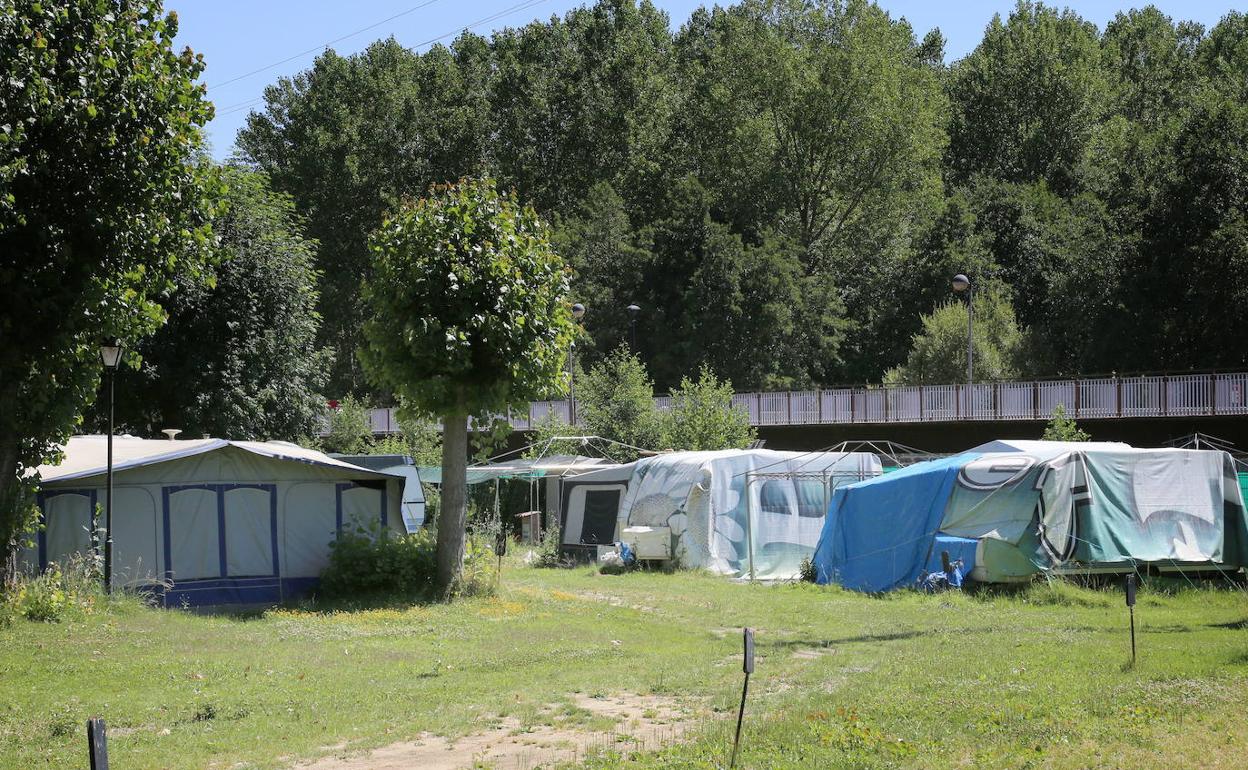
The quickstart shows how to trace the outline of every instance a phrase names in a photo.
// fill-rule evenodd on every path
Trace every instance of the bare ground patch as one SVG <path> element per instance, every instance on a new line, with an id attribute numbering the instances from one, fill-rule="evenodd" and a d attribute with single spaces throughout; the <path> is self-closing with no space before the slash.
<path id="1" fill-rule="evenodd" d="M 694 725 L 700 714 L 686 703 L 670 697 L 637 695 L 624 693 L 598 698 L 578 694 L 572 701 L 573 708 L 588 712 L 589 721 L 598 724 L 611 723 L 608 730 L 592 730 L 582 726 L 538 725 L 526 728 L 513 718 L 504 719 L 501 727 L 452 740 L 427 733 L 414 741 L 396 743 L 356 756 L 333 756 L 298 765 L 299 770 L 397 770 L 417 767 L 423 770 L 458 770 L 483 766 L 504 770 L 531 770 L 557 762 L 574 760 L 597 749 L 612 748 L 618 751 L 642 751 L 658 748 L 677 740 Z M 345 747 L 335 745 L 334 750 L 341 752 Z M 551 712 L 562 707 L 550 706 Z"/>

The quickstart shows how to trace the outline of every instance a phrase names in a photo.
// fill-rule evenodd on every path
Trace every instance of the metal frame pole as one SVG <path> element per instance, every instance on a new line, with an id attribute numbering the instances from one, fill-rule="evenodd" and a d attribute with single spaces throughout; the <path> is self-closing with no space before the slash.
<path id="1" fill-rule="evenodd" d="M 112 573 L 113 529 L 111 524 L 113 504 L 113 445 L 114 423 L 114 387 L 115 373 L 113 368 L 107 367 L 109 399 L 108 416 L 107 459 L 105 505 L 105 523 L 106 537 L 104 547 L 104 589 L 106 594 L 111 593 Z"/>

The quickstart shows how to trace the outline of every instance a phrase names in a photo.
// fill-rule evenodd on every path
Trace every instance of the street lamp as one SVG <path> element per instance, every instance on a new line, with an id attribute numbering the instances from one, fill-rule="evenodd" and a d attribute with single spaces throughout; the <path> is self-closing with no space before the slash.
<path id="1" fill-rule="evenodd" d="M 630 346 L 634 354 L 637 354 L 636 331 L 636 323 L 638 314 L 641 309 L 639 305 L 632 303 L 627 306 L 627 310 L 629 314 L 630 336 Z"/>
<path id="2" fill-rule="evenodd" d="M 575 379 L 575 364 L 574 360 L 575 348 L 575 338 L 570 342 L 569 351 L 569 373 L 570 377 L 569 400 L 569 421 L 571 425 L 576 426 Z M 572 307 L 572 316 L 579 326 L 580 319 L 585 315 L 586 309 L 584 305 L 580 303 L 575 303 Z"/>
<path id="3" fill-rule="evenodd" d="M 964 274 L 959 273 L 953 277 L 952 282 L 953 289 L 957 292 L 967 292 L 968 321 L 967 344 L 967 381 L 968 387 L 974 383 L 973 369 L 973 305 L 974 289 L 969 278 Z"/>
<path id="4" fill-rule="evenodd" d="M 105 526 L 106 538 L 104 546 L 104 588 L 106 593 L 111 593 L 112 570 L 113 530 L 111 523 L 112 514 L 113 472 L 114 395 L 114 375 L 120 363 L 124 346 L 121 340 L 113 339 L 100 345 L 100 357 L 104 367 L 108 382 L 108 422 L 105 512 Z"/>

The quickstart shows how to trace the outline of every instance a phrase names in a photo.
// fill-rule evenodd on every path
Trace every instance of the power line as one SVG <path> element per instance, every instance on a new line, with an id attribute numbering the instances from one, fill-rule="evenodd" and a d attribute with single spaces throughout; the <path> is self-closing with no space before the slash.
<path id="1" fill-rule="evenodd" d="M 411 50 L 416 50 L 511 14 L 520 12 L 544 3 L 549 0 L 524 0 L 498 12 L 414 45 Z M 237 77 L 217 85 L 219 87 L 267 70 L 321 49 L 347 38 L 361 33 L 407 13 L 438 1 L 439 0 L 428 0 L 424 4 L 352 33 L 320 46 L 313 48 L 274 64 Z M 218 117 L 245 110 L 263 101 L 264 95 L 246 101 L 234 104 L 217 111 L 216 116 Z"/>
<path id="2" fill-rule="evenodd" d="M 287 58 L 210 86 L 210 90 L 228 85 L 269 70 L 307 55 L 326 48 L 334 44 L 358 35 L 433 4 L 440 0 L 426 0 L 421 3 L 406 10 L 315 47 L 300 52 Z"/>

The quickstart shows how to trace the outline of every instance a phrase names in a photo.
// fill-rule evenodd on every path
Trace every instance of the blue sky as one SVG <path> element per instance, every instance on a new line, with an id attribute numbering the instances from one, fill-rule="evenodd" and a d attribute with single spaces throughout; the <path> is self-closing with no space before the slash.
<path id="1" fill-rule="evenodd" d="M 481 34 L 560 14 L 589 0 L 233 0 L 166 0 L 166 8 L 177 12 L 180 20 L 179 47 L 186 45 L 205 56 L 207 67 L 203 79 L 217 108 L 217 117 L 207 128 L 214 156 L 221 160 L 230 154 L 235 136 L 249 111 L 260 107 L 264 86 L 308 67 L 326 43 L 342 55 L 358 51 L 374 40 L 392 35 L 405 45 L 424 51 L 435 38 L 447 44 L 466 26 Z M 946 3 L 916 0 L 881 0 L 879 4 L 896 17 L 906 17 L 920 36 L 933 27 L 939 27 L 947 39 L 947 60 L 959 58 L 974 48 L 994 13 L 1008 14 L 1014 0 L 974 0 Z M 1174 18 L 1191 19 L 1212 27 L 1233 6 L 1229 0 L 1219 2 L 1159 0 L 1153 4 Z M 1080 15 L 1101 27 L 1120 10 L 1146 4 L 1100 0 L 1086 0 L 1070 4 Z M 678 28 L 697 6 L 714 4 L 704 0 L 654 0 Z M 337 40 L 373 24 L 367 31 Z"/>

